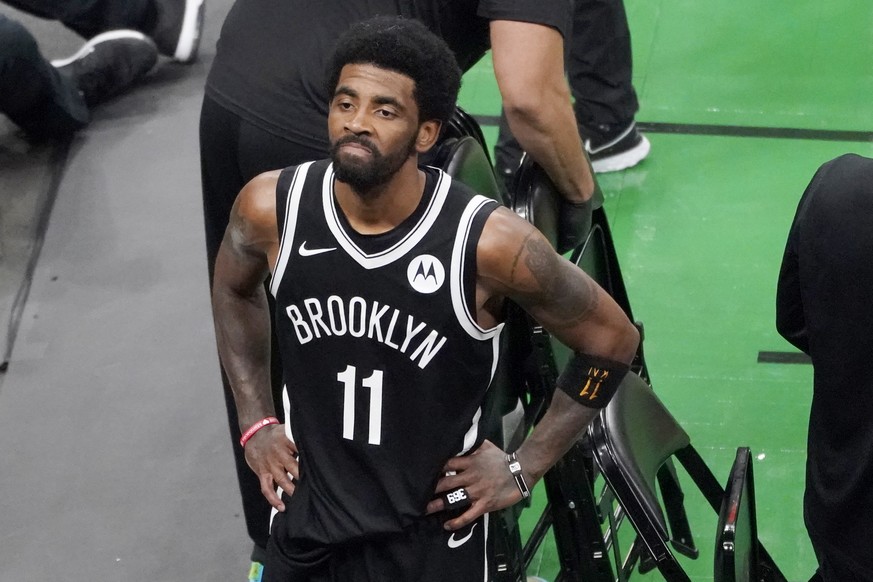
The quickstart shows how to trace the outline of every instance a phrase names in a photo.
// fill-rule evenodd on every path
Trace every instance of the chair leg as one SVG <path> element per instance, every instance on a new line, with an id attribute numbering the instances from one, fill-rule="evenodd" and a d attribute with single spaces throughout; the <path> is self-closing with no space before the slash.
<path id="1" fill-rule="evenodd" d="M 493 538 L 493 567 L 495 571 L 493 578 L 493 582 L 523 582 L 525 578 L 525 565 L 516 514 L 510 507 L 505 510 L 492 514 L 492 525 L 491 534 Z"/>
<path id="2" fill-rule="evenodd" d="M 577 443 L 544 477 L 553 523 L 553 531 L 561 565 L 561 579 L 570 582 L 614 582 L 612 566 L 603 538 L 601 522 L 592 488 L 592 476 L 585 466 L 592 461 L 587 458 L 582 445 Z"/>
<path id="3" fill-rule="evenodd" d="M 787 579 L 770 555 L 761 543 L 758 540 L 758 582 L 787 582 Z M 818 570 L 809 582 L 822 582 L 823 579 Z"/>
<path id="4" fill-rule="evenodd" d="M 666 516 L 668 520 L 671 536 L 671 543 L 678 552 L 695 560 L 699 555 L 699 551 L 696 547 L 691 531 L 689 522 L 684 507 L 684 497 L 672 459 L 668 459 L 666 463 L 660 468 L 657 477 L 663 499 Z"/>

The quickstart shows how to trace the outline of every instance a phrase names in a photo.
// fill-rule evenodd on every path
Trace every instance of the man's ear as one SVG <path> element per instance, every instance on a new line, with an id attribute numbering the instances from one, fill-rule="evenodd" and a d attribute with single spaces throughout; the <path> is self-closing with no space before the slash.
<path id="1" fill-rule="evenodd" d="M 416 141 L 416 151 L 420 154 L 427 152 L 435 143 L 440 134 L 441 122 L 434 120 L 429 120 L 420 124 Z"/>

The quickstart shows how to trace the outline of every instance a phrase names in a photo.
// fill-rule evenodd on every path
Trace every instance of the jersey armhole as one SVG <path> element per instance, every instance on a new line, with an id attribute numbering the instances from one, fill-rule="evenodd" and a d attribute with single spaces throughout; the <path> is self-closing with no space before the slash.
<path id="1" fill-rule="evenodd" d="M 476 306 L 476 288 L 478 267 L 477 262 L 477 250 L 479 241 L 486 222 L 490 216 L 500 205 L 496 201 L 488 200 L 479 206 L 469 223 L 464 243 L 463 254 L 464 258 L 461 275 L 463 301 L 472 323 L 478 324 L 475 315 L 477 311 Z"/>

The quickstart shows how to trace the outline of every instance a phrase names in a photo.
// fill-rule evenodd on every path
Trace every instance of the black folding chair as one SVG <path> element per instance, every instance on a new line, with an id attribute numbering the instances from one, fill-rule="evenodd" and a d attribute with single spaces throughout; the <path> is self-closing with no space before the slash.
<path id="1" fill-rule="evenodd" d="M 525 558 L 529 561 L 550 526 L 554 531 L 561 568 L 560 580 L 628 580 L 629 570 L 619 554 L 618 541 L 614 533 L 623 518 L 622 509 L 610 513 L 611 491 L 595 492 L 595 484 L 599 471 L 592 458 L 589 444 L 583 439 L 544 478 L 549 505 L 525 548 Z M 604 288 L 626 313 L 629 319 L 634 319 L 601 198 L 594 200 L 594 209 L 591 229 L 581 244 L 570 252 L 570 259 Z M 553 245 L 557 240 L 559 193 L 542 168 L 525 156 L 517 171 L 510 204 L 519 215 L 537 226 Z M 570 355 L 568 348 L 555 341 L 535 321 L 530 320 L 530 351 L 536 373 L 527 379 L 531 396 L 528 417 L 535 422 L 547 405 L 554 387 L 557 371 L 565 365 Z M 675 532 L 676 545 L 687 555 L 697 557 L 697 552 L 683 506 L 683 494 L 672 464 L 669 460 L 658 476 L 667 499 L 668 518 Z M 649 378 L 642 341 L 632 364 L 632 371 L 647 382 Z M 641 556 L 640 569 L 645 571 L 655 566 L 646 556 Z M 643 325 L 635 322 L 643 338 Z"/>
<path id="2" fill-rule="evenodd" d="M 762 578 L 759 566 L 759 545 L 757 533 L 753 471 L 750 449 L 741 446 L 738 450 L 729 476 L 725 494 L 719 515 L 715 547 L 714 570 L 714 582 L 754 582 Z"/>
<path id="3" fill-rule="evenodd" d="M 605 480 L 639 537 L 639 542 L 628 552 L 629 562 L 647 555 L 668 582 L 691 582 L 670 546 L 683 547 L 673 536 L 655 486 L 660 471 L 668 460 L 675 458 L 685 470 L 715 512 L 721 512 L 725 491 L 692 444 L 689 437 L 647 384 L 638 376 L 629 373 L 612 401 L 592 424 L 589 431 L 595 458 Z M 753 559 L 754 577 L 742 579 L 771 582 L 784 582 L 785 578 L 754 533 L 749 544 L 753 553 L 741 553 L 740 559 Z M 734 478 L 743 470 L 746 481 L 740 483 L 741 490 L 749 485 L 748 460 L 745 469 L 740 465 Z M 739 506 L 754 525 L 754 505 Z M 731 513 L 729 504 L 725 514 Z M 746 529 L 744 535 L 753 535 Z"/>
<path id="4" fill-rule="evenodd" d="M 609 491 L 598 500 L 594 488 L 599 470 L 594 462 L 590 445 L 584 438 L 543 477 L 548 502 L 534 529 L 522 546 L 517 521 L 523 506 L 509 508 L 491 522 L 497 564 L 494 580 L 513 582 L 523 581 L 526 570 L 549 531 L 553 531 L 561 570 L 555 581 L 610 582 L 627 579 L 628 571 L 622 564 L 615 532 L 623 518 L 621 508 L 616 512 L 605 511 L 612 499 Z M 564 365 L 569 355 L 567 350 L 516 305 L 508 303 L 502 349 L 503 357 L 483 416 L 491 421 L 485 432 L 491 440 L 508 450 L 514 450 L 545 411 L 553 393 L 557 370 Z M 425 158 L 425 162 L 442 168 L 455 178 L 498 200 L 501 196 L 482 134 L 475 121 L 459 107 L 434 150 Z M 609 292 L 633 321 L 630 306 L 601 200 L 596 200 L 591 231 L 580 246 L 571 252 L 570 258 Z M 504 201 L 518 214 L 535 225 L 554 244 L 557 238 L 558 192 L 544 171 L 526 157 L 520 167 L 509 199 Z M 670 525 L 678 532 L 677 543 L 690 555 L 697 555 L 682 504 L 682 493 L 669 461 L 660 477 L 667 492 Z M 641 346 L 631 368 L 647 382 L 648 374 Z"/>

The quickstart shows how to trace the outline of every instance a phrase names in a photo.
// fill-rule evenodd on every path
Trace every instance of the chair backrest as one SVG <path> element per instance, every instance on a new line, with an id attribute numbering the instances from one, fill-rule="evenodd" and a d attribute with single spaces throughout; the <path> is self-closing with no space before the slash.
<path id="1" fill-rule="evenodd" d="M 485 151 L 475 137 L 471 136 L 443 138 L 423 161 L 428 164 L 442 169 L 453 178 L 463 183 L 479 193 L 499 201 L 504 202 L 492 167 Z"/>
<path id="2" fill-rule="evenodd" d="M 616 496 L 622 505 L 629 504 L 612 481 L 612 476 L 617 470 L 633 499 L 651 518 L 665 539 L 668 535 L 667 524 L 656 491 L 656 481 L 659 469 L 672 456 L 680 450 L 690 446 L 690 438 L 648 385 L 636 374 L 628 373 L 613 399 L 591 426 L 590 432 L 598 461 L 607 461 L 608 467 L 603 467 L 604 476 L 616 492 Z M 633 522 L 634 516 L 628 515 Z"/>
<path id="3" fill-rule="evenodd" d="M 459 106 L 456 106 L 452 116 L 443 131 L 443 138 L 459 137 L 468 136 L 473 137 L 481 146 L 489 165 L 493 165 L 485 138 L 480 126 L 472 116 Z"/>
<path id="4" fill-rule="evenodd" d="M 557 188 L 542 167 L 525 154 L 516 172 L 510 195 L 510 202 L 514 211 L 533 224 L 542 232 L 552 245 L 556 246 L 561 195 Z M 601 192 L 598 188 L 593 207 L 596 210 L 602 207 L 603 199 Z"/>
<path id="5" fill-rule="evenodd" d="M 552 245 L 556 246 L 557 238 L 559 205 L 560 195 L 553 183 L 541 166 L 533 162 L 528 155 L 524 157 L 516 173 L 511 195 L 511 204 L 514 211 L 520 216 L 538 228 Z"/>
<path id="6" fill-rule="evenodd" d="M 714 573 L 714 582 L 758 582 L 758 549 L 753 476 L 751 454 L 747 447 L 739 447 L 728 480 L 725 494 L 719 515 L 715 546 Z"/>

